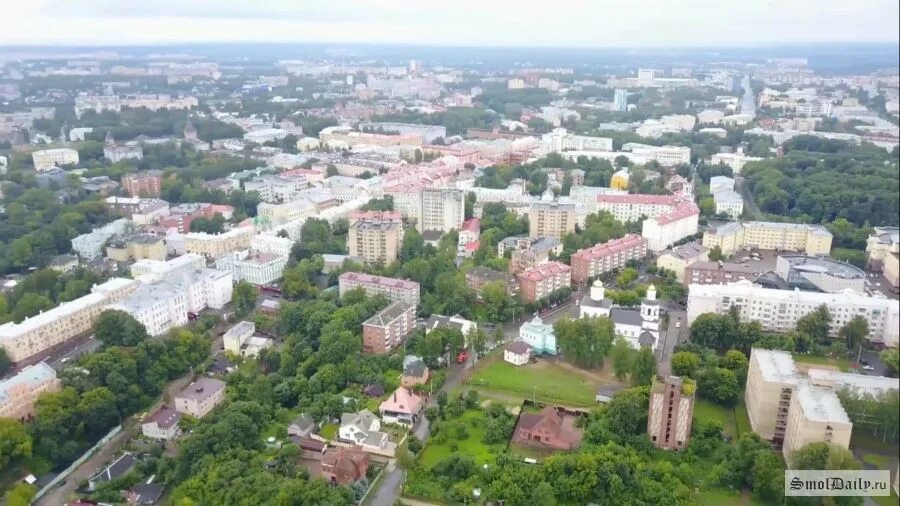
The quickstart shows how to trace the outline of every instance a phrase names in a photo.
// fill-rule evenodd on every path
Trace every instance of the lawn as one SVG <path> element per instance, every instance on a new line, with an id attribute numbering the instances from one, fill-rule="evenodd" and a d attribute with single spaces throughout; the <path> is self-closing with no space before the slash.
<path id="1" fill-rule="evenodd" d="M 696 400 L 694 407 L 694 416 L 695 422 L 715 420 L 721 422 L 725 430 L 725 434 L 732 438 L 736 438 L 738 434 L 738 426 L 732 410 L 705 400 Z"/>
<path id="2" fill-rule="evenodd" d="M 496 457 L 505 447 L 504 443 L 488 445 L 481 442 L 484 434 L 485 414 L 479 410 L 467 410 L 458 418 L 452 419 L 448 422 L 451 426 L 461 423 L 466 426 L 469 436 L 463 440 L 456 439 L 454 431 L 449 429 L 446 442 L 437 445 L 432 439 L 420 454 L 420 464 L 426 468 L 430 468 L 439 462 L 454 454 L 465 455 L 473 458 L 478 465 L 493 462 Z M 458 446 L 455 451 L 449 447 L 454 443 Z"/>
<path id="3" fill-rule="evenodd" d="M 319 432 L 319 435 L 328 440 L 332 440 L 336 439 L 339 427 L 337 424 L 330 423 L 328 424 L 324 424 Z"/>
<path id="4" fill-rule="evenodd" d="M 866 463 L 874 466 L 879 469 L 884 470 L 890 470 L 895 459 L 889 456 L 877 454 L 866 454 L 862 456 L 862 461 Z"/>
<path id="5" fill-rule="evenodd" d="M 538 402 L 553 403 L 575 406 L 596 406 L 595 396 L 602 383 L 593 373 L 576 371 L 551 361 L 542 359 L 537 362 L 521 366 L 515 366 L 502 360 L 501 356 L 497 355 L 479 363 L 469 380 L 469 386 L 481 389 L 511 393 L 522 399 L 535 397 Z"/>
<path id="6" fill-rule="evenodd" d="M 742 493 L 724 489 L 710 489 L 699 493 L 695 497 L 697 506 L 753 506 L 763 504 L 753 499 L 748 492 Z"/>
<path id="7" fill-rule="evenodd" d="M 746 432 L 752 432 L 752 429 L 746 407 L 742 399 L 734 408 L 735 421 L 738 434 L 742 434 Z"/>

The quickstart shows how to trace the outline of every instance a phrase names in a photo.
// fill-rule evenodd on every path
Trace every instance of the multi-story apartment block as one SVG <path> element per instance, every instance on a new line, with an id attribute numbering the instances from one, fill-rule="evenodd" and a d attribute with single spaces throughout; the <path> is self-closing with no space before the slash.
<path id="1" fill-rule="evenodd" d="M 786 332 L 794 329 L 798 319 L 812 312 L 821 305 L 826 305 L 832 317 L 829 335 L 836 336 L 839 329 L 854 317 L 859 316 L 866 318 L 869 324 L 869 340 L 896 348 L 900 339 L 900 301 L 883 298 L 871 297 L 849 290 L 839 293 L 826 293 L 782 290 L 763 288 L 745 280 L 723 285 L 690 285 L 687 309 L 688 324 L 704 313 L 725 314 L 734 306 L 743 321 L 759 321 L 767 332 Z"/>
<path id="2" fill-rule="evenodd" d="M 853 425 L 839 399 L 832 388 L 816 386 L 807 382 L 800 382 L 793 391 L 789 408 L 782 447 L 782 453 L 788 467 L 792 467 L 792 454 L 811 443 L 825 442 L 845 449 L 849 448 L 851 434 Z"/>
<path id="3" fill-rule="evenodd" d="M 44 362 L 27 366 L 13 376 L 0 382 L 0 418 L 8 418 L 23 421 L 31 419 L 35 415 L 34 405 L 40 394 L 58 391 L 61 387 L 54 369 Z"/>
<path id="4" fill-rule="evenodd" d="M 245 281 L 257 285 L 267 285 L 281 278 L 288 259 L 287 257 L 276 254 L 257 251 L 247 249 L 220 256 L 215 263 L 216 269 L 231 272 L 235 281 Z"/>
<path id="5" fill-rule="evenodd" d="M 275 204 L 264 202 L 258 204 L 257 209 L 258 217 L 266 219 L 270 225 L 278 225 L 293 221 L 304 220 L 314 216 L 317 210 L 316 205 L 311 201 L 303 198 L 279 204 Z"/>
<path id="6" fill-rule="evenodd" d="M 663 378 L 655 378 L 651 387 L 648 420 L 648 433 L 654 446 L 662 449 L 679 451 L 687 447 L 690 440 L 696 385 L 690 378 L 684 378 L 673 376 L 667 376 Z"/>
<path id="7" fill-rule="evenodd" d="M 399 301 L 417 305 L 420 299 L 420 287 L 419 283 L 412 281 L 353 272 L 347 272 L 339 276 L 339 296 L 343 297 L 348 291 L 361 287 L 369 296 L 383 295 L 392 301 Z"/>
<path id="8" fill-rule="evenodd" d="M 416 305 L 398 301 L 388 306 L 363 323 L 363 352 L 373 354 L 385 354 L 400 346 L 403 342 L 416 328 Z"/>
<path id="9" fill-rule="evenodd" d="M 623 89 L 616 89 L 614 93 L 614 100 L 612 108 L 612 111 L 617 112 L 623 112 L 627 111 L 628 99 L 628 94 L 627 90 Z"/>
<path id="10" fill-rule="evenodd" d="M 738 152 L 736 153 L 719 153 L 712 155 L 711 160 L 712 165 L 724 164 L 732 168 L 734 174 L 740 174 L 742 169 L 746 163 L 763 160 L 759 157 L 746 156 L 743 152 Z"/>
<path id="11" fill-rule="evenodd" d="M 187 294 L 177 286 L 166 281 L 155 281 L 147 283 L 141 283 L 139 287 L 125 299 L 117 304 L 113 304 L 110 308 L 127 312 L 145 327 L 150 336 L 159 336 L 174 328 L 187 325 L 188 321 L 188 307 Z"/>
<path id="12" fill-rule="evenodd" d="M 452 229 L 459 230 L 464 220 L 465 210 L 465 192 L 461 190 L 444 188 L 427 188 L 422 191 L 421 218 L 417 224 L 417 229 L 422 232 L 429 231 L 446 232 Z"/>
<path id="13" fill-rule="evenodd" d="M 208 258 L 217 258 L 228 253 L 249 248 L 250 241 L 254 234 L 253 227 L 236 227 L 222 234 L 192 233 L 185 234 L 185 248 L 188 253 L 202 255 Z"/>
<path id="14" fill-rule="evenodd" d="M 652 218 L 673 210 L 679 202 L 678 197 L 669 195 L 625 194 L 602 194 L 597 196 L 597 210 L 609 212 L 617 220 L 623 223 L 636 221 L 646 218 Z"/>
<path id="15" fill-rule="evenodd" d="M 764 250 L 791 251 L 799 251 L 811 256 L 821 255 L 826 257 L 830 252 L 833 235 L 824 227 L 819 225 L 753 221 L 740 223 L 734 222 L 723 225 L 704 233 L 703 240 L 703 245 L 710 249 L 718 246 L 724 254 L 729 255 L 740 249 L 753 248 Z"/>
<path id="16" fill-rule="evenodd" d="M 752 265 L 747 264 L 724 262 L 697 261 L 685 266 L 683 273 L 683 282 L 686 287 L 692 284 L 702 285 L 711 284 L 726 284 L 740 280 L 744 280 L 755 281 L 759 276 L 762 273 Z"/>
<path id="17" fill-rule="evenodd" d="M 400 248 L 403 240 L 404 230 L 402 215 L 398 212 L 355 212 L 350 214 L 350 226 L 348 232 L 348 249 L 351 256 L 361 257 L 368 263 L 380 263 L 386 265 L 398 260 Z"/>
<path id="18" fill-rule="evenodd" d="M 94 286 L 89 294 L 26 319 L 19 323 L 8 322 L 0 326 L 0 346 L 5 349 L 10 359 L 14 362 L 26 361 L 30 358 L 91 330 L 96 319 L 108 306 L 125 298 L 139 286 L 138 281 L 122 278 L 113 278 L 103 284 Z"/>
<path id="19" fill-rule="evenodd" d="M 162 177 L 162 172 L 158 170 L 150 170 L 127 174 L 122 176 L 121 183 L 123 188 L 130 197 L 158 197 L 161 191 Z"/>
<path id="20" fill-rule="evenodd" d="M 101 256 L 105 243 L 111 238 L 116 235 L 122 235 L 131 228 L 132 224 L 126 219 L 119 219 L 101 227 L 93 230 L 89 233 L 80 235 L 71 240 L 73 250 L 84 260 L 92 260 Z"/>
<path id="21" fill-rule="evenodd" d="M 649 250 L 655 252 L 663 251 L 675 243 L 698 232 L 700 209 L 691 201 L 682 201 L 672 210 L 643 221 L 641 235 L 647 239 Z"/>
<path id="22" fill-rule="evenodd" d="M 519 273 L 517 275 L 520 297 L 525 302 L 536 302 L 563 288 L 571 287 L 571 269 L 568 265 L 557 262 L 549 262 L 547 263 Z"/>
<path id="23" fill-rule="evenodd" d="M 685 270 L 687 266 L 695 262 L 702 261 L 708 261 L 708 249 L 698 242 L 692 242 L 675 247 L 670 250 L 663 253 L 658 256 L 656 264 L 658 268 L 673 271 L 680 282 L 684 282 L 685 276 Z"/>
<path id="24" fill-rule="evenodd" d="M 749 421 L 754 432 L 764 439 L 771 441 L 777 446 L 781 446 L 784 440 L 791 400 L 794 389 L 801 379 L 789 352 L 768 350 L 753 348 L 750 355 L 745 394 L 745 400 Z"/>
<path id="25" fill-rule="evenodd" d="M 131 260 L 140 260 L 144 259 L 159 260 L 165 260 L 167 255 L 167 251 L 164 238 L 150 235 L 138 235 L 124 239 L 117 239 L 110 242 L 106 248 L 108 258 L 121 262 L 127 262 Z"/>
<path id="26" fill-rule="evenodd" d="M 137 144 L 132 145 L 106 145 L 103 150 L 104 158 L 108 159 L 112 163 L 117 163 L 124 160 L 143 160 L 143 150 L 141 146 Z"/>
<path id="27" fill-rule="evenodd" d="M 278 255 L 289 258 L 295 241 L 280 236 L 268 234 L 259 234 L 253 236 L 250 241 L 250 249 L 257 251 Z"/>
<path id="28" fill-rule="evenodd" d="M 644 258 L 647 253 L 647 240 L 636 234 L 629 234 L 621 238 L 612 240 L 587 248 L 578 251 L 571 255 L 572 278 L 575 283 L 585 283 L 590 279 L 613 270 L 625 267 L 628 261 Z"/>
<path id="29" fill-rule="evenodd" d="M 562 252 L 562 243 L 555 237 L 542 237 L 508 237 L 498 243 L 498 256 L 504 257 L 508 251 L 512 251 L 509 264 L 509 273 L 513 274 L 539 266 L 549 262 L 551 253 L 557 255 Z"/>
<path id="30" fill-rule="evenodd" d="M 726 215 L 733 219 L 739 219 L 743 212 L 743 208 L 744 204 L 742 196 L 736 192 L 728 190 L 722 190 L 713 194 L 715 206 L 715 213 L 718 215 Z"/>
<path id="31" fill-rule="evenodd" d="M 530 237 L 551 237 L 562 239 L 566 234 L 574 232 L 577 221 L 578 206 L 574 203 L 555 202 L 537 202 L 532 204 L 528 212 Z"/>
<path id="32" fill-rule="evenodd" d="M 560 153 L 564 151 L 613 151 L 613 139 L 605 137 L 582 136 L 569 133 L 565 128 L 556 128 L 551 132 L 543 135 L 541 139 L 541 143 L 545 152 L 550 153 Z"/>
<path id="33" fill-rule="evenodd" d="M 78 151 L 70 148 L 57 148 L 53 149 L 40 150 L 32 152 L 32 158 L 34 167 L 37 172 L 43 172 L 55 166 L 75 164 L 79 164 L 79 158 Z"/>
<path id="34" fill-rule="evenodd" d="M 224 400 L 226 384 L 222 381 L 214 378 L 201 377 L 187 387 L 174 397 L 175 408 L 178 412 L 187 414 L 196 418 L 201 418 L 207 414 Z"/>
<path id="35" fill-rule="evenodd" d="M 900 227 L 875 227 L 873 233 L 867 240 L 866 250 L 867 254 L 867 262 L 870 269 L 877 271 L 881 271 L 895 290 L 900 286 Z"/>

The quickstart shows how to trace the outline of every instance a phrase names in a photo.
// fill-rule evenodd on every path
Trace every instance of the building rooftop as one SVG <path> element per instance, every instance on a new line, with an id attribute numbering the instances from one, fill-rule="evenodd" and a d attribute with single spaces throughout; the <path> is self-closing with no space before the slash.
<path id="1" fill-rule="evenodd" d="M 816 385 L 825 386 L 832 386 L 837 389 L 851 389 L 859 392 L 876 396 L 891 391 L 900 390 L 900 379 L 880 376 L 872 376 L 864 374 L 850 373 L 821 369 L 810 368 L 807 373 L 812 383 Z"/>
<path id="2" fill-rule="evenodd" d="M 716 192 L 713 196 L 716 203 L 720 203 L 733 204 L 743 203 L 743 199 L 741 195 L 735 191 L 729 190 L 721 190 Z"/>
<path id="3" fill-rule="evenodd" d="M 401 301 L 397 301 L 386 307 L 364 322 L 364 325 L 368 325 L 382 327 L 389 325 L 393 321 L 401 316 L 415 306 Z"/>
<path id="4" fill-rule="evenodd" d="M 56 378 L 56 371 L 45 362 L 40 362 L 36 364 L 24 367 L 18 374 L 0 382 L 0 401 L 4 401 L 8 398 L 10 390 L 21 385 L 27 385 L 30 390 L 40 385 Z"/>
<path id="5" fill-rule="evenodd" d="M 412 281 L 373 275 L 355 272 L 347 272 L 339 276 L 340 281 L 361 283 L 368 284 L 374 284 L 386 287 L 411 290 L 419 288 L 419 283 Z"/>
<path id="6" fill-rule="evenodd" d="M 667 255 L 671 255 L 682 260 L 690 260 L 702 255 L 709 250 L 697 241 L 674 247 L 675 248 L 662 254 Z"/>
<path id="7" fill-rule="evenodd" d="M 225 382 L 213 378 L 201 377 L 189 385 L 178 394 L 175 398 L 181 398 L 193 400 L 202 401 L 212 396 L 219 391 L 225 389 Z"/>
<path id="8" fill-rule="evenodd" d="M 806 230 L 815 234 L 831 237 L 833 235 L 823 226 L 819 225 L 796 223 L 768 222 L 751 221 L 742 223 L 745 228 L 764 228 L 790 230 Z"/>
<path id="9" fill-rule="evenodd" d="M 576 259 L 585 260 L 590 260 L 602 258 L 619 252 L 639 246 L 642 243 L 646 244 L 647 240 L 641 236 L 636 234 L 628 234 L 621 238 L 615 239 L 587 248 L 578 251 L 571 255 L 572 261 Z"/>
<path id="10" fill-rule="evenodd" d="M 822 257 L 801 255 L 781 255 L 779 258 L 789 263 L 792 270 L 803 272 L 822 274 L 827 274 L 833 277 L 845 279 L 865 279 L 866 275 L 864 271 L 848 263 L 834 260 L 826 257 Z"/>
<path id="11" fill-rule="evenodd" d="M 226 339 L 234 337 L 241 336 L 248 334 L 254 334 L 256 326 L 254 322 L 246 321 L 241 321 L 229 329 L 222 337 Z"/>
<path id="12" fill-rule="evenodd" d="M 798 384 L 794 391 L 793 395 L 797 400 L 803 412 L 804 417 L 812 421 L 827 423 L 851 423 L 849 418 L 834 390 L 830 388 L 812 385 L 807 380 Z"/>
<path id="13" fill-rule="evenodd" d="M 751 360 L 756 360 L 763 378 L 767 381 L 774 382 L 795 382 L 798 374 L 791 353 L 779 350 L 769 350 L 758 348 L 751 349 Z"/>
<path id="14" fill-rule="evenodd" d="M 671 195 L 630 194 L 619 195 L 605 194 L 601 194 L 597 196 L 597 203 L 619 204 L 648 205 L 663 205 L 672 206 L 676 205 L 678 201 L 678 197 Z"/>
<path id="15" fill-rule="evenodd" d="M 539 281 L 558 274 L 567 273 L 571 271 L 571 267 L 565 264 L 558 262 L 548 262 L 548 263 L 532 268 L 518 274 L 518 278 L 527 279 L 533 281 Z"/>
<path id="16" fill-rule="evenodd" d="M 653 219 L 660 225 L 666 225 L 692 216 L 696 216 L 700 214 L 699 208 L 693 202 L 686 202 L 679 205 L 676 209 L 660 215 Z"/>
<path id="17" fill-rule="evenodd" d="M 715 235 L 732 235 L 737 233 L 741 231 L 743 227 L 743 223 L 734 221 L 736 222 L 729 222 L 710 227 L 710 230 L 706 232 Z"/>
<path id="18" fill-rule="evenodd" d="M 169 407 L 164 406 L 143 420 L 143 424 L 151 423 L 155 423 L 162 428 L 168 428 L 178 423 L 178 421 L 183 417 L 181 413 Z"/>
<path id="19" fill-rule="evenodd" d="M 874 227 L 874 231 L 872 235 L 876 237 L 879 243 L 894 245 L 900 243 L 900 227 Z"/>
<path id="20" fill-rule="evenodd" d="M 754 265 L 728 262 L 697 261 L 688 265 L 686 268 L 698 270 L 721 270 L 736 273 L 755 274 L 763 271 L 765 269 L 756 269 Z"/>
<path id="21" fill-rule="evenodd" d="M 532 348 L 529 344 L 522 340 L 515 340 L 506 345 L 506 350 L 518 355 L 526 354 L 531 352 Z"/>

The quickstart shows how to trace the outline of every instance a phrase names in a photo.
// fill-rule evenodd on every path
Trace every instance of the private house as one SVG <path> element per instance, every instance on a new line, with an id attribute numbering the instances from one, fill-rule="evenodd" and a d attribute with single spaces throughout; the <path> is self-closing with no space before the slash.
<path id="1" fill-rule="evenodd" d="M 176 438 L 181 432 L 178 422 L 182 419 L 182 414 L 175 410 L 165 406 L 163 406 L 144 420 L 142 424 L 142 434 L 146 437 L 167 441 Z"/>
<path id="2" fill-rule="evenodd" d="M 147 506 L 151 506 L 157 504 L 165 490 L 164 485 L 153 483 L 137 484 L 130 489 L 127 495 L 127 500 L 128 504 Z"/>
<path id="3" fill-rule="evenodd" d="M 399 387 L 392 395 L 382 402 L 379 408 L 383 422 L 413 426 L 417 423 L 420 415 L 424 407 L 424 398 L 415 394 L 410 389 L 403 387 Z"/>
<path id="4" fill-rule="evenodd" d="M 301 438 L 305 438 L 315 431 L 316 427 L 315 420 L 309 415 L 305 413 L 301 413 L 298 417 L 295 418 L 287 428 L 287 432 L 289 436 L 297 436 Z"/>
<path id="5" fill-rule="evenodd" d="M 176 410 L 182 413 L 187 414 L 199 419 L 207 414 L 224 400 L 225 382 L 216 379 L 203 377 L 198 379 L 187 387 L 179 394 L 175 398 L 175 406 Z"/>
<path id="6" fill-rule="evenodd" d="M 131 453 L 125 453 L 115 461 L 96 475 L 88 480 L 88 489 L 93 492 L 98 484 L 114 480 L 123 476 L 129 472 L 133 468 L 137 461 Z"/>
<path id="7" fill-rule="evenodd" d="M 522 340 L 516 340 L 506 345 L 504 352 L 504 359 L 505 361 L 518 366 L 527 364 L 531 358 L 532 348 L 529 344 Z"/>
<path id="8" fill-rule="evenodd" d="M 577 448 L 580 444 L 582 437 L 582 429 L 576 427 L 575 423 L 578 413 L 566 411 L 565 409 L 546 406 L 538 413 L 521 413 L 512 438 L 512 442 L 523 445 L 556 450 L 568 451 Z"/>
<path id="9" fill-rule="evenodd" d="M 403 372 L 401 379 L 401 385 L 404 387 L 410 388 L 414 386 L 427 383 L 429 376 L 429 369 L 422 359 L 416 357 L 416 360 L 405 361 Z"/>
<path id="10" fill-rule="evenodd" d="M 377 416 L 366 409 L 364 409 L 356 413 L 344 413 L 341 418 L 341 423 L 338 434 L 340 440 L 360 445 L 367 440 L 370 434 L 376 433 L 386 437 L 385 434 L 378 432 L 381 427 L 381 423 Z"/>
<path id="11" fill-rule="evenodd" d="M 365 477 L 368 469 L 369 461 L 368 455 L 364 452 L 355 448 L 333 447 L 326 450 L 322 458 L 321 465 L 321 469 L 322 477 L 331 484 L 349 485 Z"/>

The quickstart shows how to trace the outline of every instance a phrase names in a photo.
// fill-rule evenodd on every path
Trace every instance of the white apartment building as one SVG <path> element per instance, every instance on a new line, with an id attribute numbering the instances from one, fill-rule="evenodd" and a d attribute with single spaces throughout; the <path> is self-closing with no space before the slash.
<path id="1" fill-rule="evenodd" d="M 103 247 L 108 240 L 115 235 L 123 234 L 132 226 L 128 219 L 122 218 L 96 229 L 89 233 L 80 235 L 71 240 L 73 250 L 84 260 L 92 260 L 102 255 Z"/>
<path id="2" fill-rule="evenodd" d="M 251 131 L 243 135 L 243 139 L 248 142 L 252 142 L 258 144 L 263 144 L 266 142 L 277 141 L 285 138 L 290 133 L 285 130 L 274 128 L 264 128 Z"/>
<path id="3" fill-rule="evenodd" d="M 681 203 L 672 210 L 654 217 L 644 220 L 642 224 L 642 236 L 647 239 L 647 250 L 655 252 L 663 251 L 676 242 L 692 235 L 697 234 L 700 210 L 696 205 L 691 202 L 686 201 Z"/>
<path id="4" fill-rule="evenodd" d="M 652 218 L 673 210 L 679 202 L 677 197 L 669 195 L 653 195 L 620 193 L 616 194 L 610 192 L 597 195 L 596 201 L 596 210 L 609 212 L 617 220 L 623 223 L 637 221 L 643 218 Z"/>
<path id="5" fill-rule="evenodd" d="M 132 266 L 132 274 L 143 283 L 151 283 L 159 281 L 166 281 L 185 292 L 187 299 L 187 311 L 196 313 L 208 307 L 219 309 L 231 301 L 233 278 L 231 273 L 205 267 L 205 260 L 201 255 L 189 254 L 167 261 L 143 260 Z"/>
<path id="6" fill-rule="evenodd" d="M 465 210 L 465 192 L 461 190 L 442 188 L 427 188 L 422 191 L 421 198 L 421 218 L 417 224 L 417 228 L 420 232 L 429 231 L 447 232 L 452 229 L 459 230 L 464 220 Z"/>
<path id="7" fill-rule="evenodd" d="M 733 219 L 739 219 L 743 212 L 743 207 L 744 203 L 742 197 L 739 193 L 729 190 L 724 190 L 713 193 L 713 197 L 715 205 L 715 214 L 724 214 Z"/>
<path id="8" fill-rule="evenodd" d="M 560 153 L 564 151 L 613 151 L 613 141 L 611 138 L 576 135 L 568 132 L 565 128 L 557 128 L 549 133 L 543 135 L 541 139 L 541 144 L 545 153 Z"/>
<path id="9" fill-rule="evenodd" d="M 290 239 L 271 234 L 259 234 L 253 236 L 250 241 L 250 249 L 257 251 L 279 255 L 286 258 L 290 257 L 294 242 Z"/>
<path id="10" fill-rule="evenodd" d="M 507 81 L 507 89 L 512 90 L 525 89 L 525 81 L 520 78 L 513 78 L 508 80 Z"/>
<path id="11" fill-rule="evenodd" d="M 187 387 L 174 397 L 176 411 L 187 414 L 199 419 L 207 414 L 224 400 L 226 385 L 223 381 L 211 378 L 201 377 Z"/>
<path id="12" fill-rule="evenodd" d="M 771 222 L 731 222 L 705 232 L 703 238 L 703 245 L 710 249 L 719 246 L 724 255 L 729 255 L 740 249 L 753 248 L 764 250 L 793 251 L 799 251 L 811 256 L 827 255 L 831 252 L 832 235 L 824 226 L 817 225 Z"/>
<path id="13" fill-rule="evenodd" d="M 724 164 L 732 168 L 734 174 L 740 174 L 742 169 L 746 163 L 763 160 L 762 158 L 749 156 L 741 152 L 735 153 L 719 153 L 712 155 L 711 160 L 712 165 Z"/>
<path id="14" fill-rule="evenodd" d="M 614 93 L 614 99 L 611 110 L 614 112 L 623 112 L 627 111 L 628 101 L 628 94 L 627 90 L 623 89 L 616 89 Z"/>
<path id="15" fill-rule="evenodd" d="M 596 212 L 598 205 L 598 197 L 601 195 L 628 195 L 627 190 L 620 190 L 604 187 L 597 187 L 578 185 L 573 185 L 570 190 L 569 199 L 585 208 L 591 213 Z"/>
<path id="16" fill-rule="evenodd" d="M 251 239 L 255 233 L 252 227 L 237 227 L 221 234 L 212 234 L 192 232 L 184 235 L 185 239 L 185 248 L 186 252 L 200 255 L 210 258 L 215 258 L 234 251 L 248 249 Z"/>
<path id="17" fill-rule="evenodd" d="M 231 272 L 235 281 L 246 281 L 256 285 L 267 285 L 281 278 L 288 258 L 280 255 L 250 250 L 243 250 L 231 253 L 218 258 L 215 263 L 216 269 Z"/>
<path id="18" fill-rule="evenodd" d="M 143 159 L 143 148 L 139 145 L 126 145 L 122 146 L 110 145 L 104 146 L 104 157 L 113 163 L 117 163 L 121 161 L 130 159 L 139 160 Z"/>
<path id="19" fill-rule="evenodd" d="M 660 122 L 664 125 L 676 128 L 682 131 L 692 131 L 696 123 L 696 118 L 692 115 L 665 115 L 660 118 Z"/>
<path id="20" fill-rule="evenodd" d="M 256 357 L 262 350 L 270 347 L 274 344 L 273 340 L 263 337 L 254 337 L 255 331 L 255 323 L 247 321 L 241 321 L 226 332 L 223 336 L 223 346 L 225 350 L 241 357 Z"/>
<path id="21" fill-rule="evenodd" d="M 125 298 L 139 286 L 138 281 L 122 278 L 113 278 L 103 284 L 94 286 L 89 294 L 28 318 L 19 323 L 8 322 L 0 326 L 0 347 L 4 348 L 12 362 L 19 362 L 90 331 L 98 315 L 110 305 Z"/>
<path id="22" fill-rule="evenodd" d="M 79 163 L 79 155 L 77 150 L 68 148 L 50 149 L 40 150 L 32 152 L 32 158 L 34 167 L 37 172 L 43 172 L 55 166 L 59 166 Z"/>
<path id="23" fill-rule="evenodd" d="M 139 260 L 131 265 L 130 270 L 131 276 L 136 279 L 143 276 L 150 275 L 160 278 L 178 275 L 182 273 L 206 267 L 206 262 L 203 256 L 195 254 L 185 254 L 166 261 L 147 259 Z"/>
<path id="24" fill-rule="evenodd" d="M 832 317 L 829 335 L 836 336 L 840 328 L 857 315 L 867 319 L 870 332 L 868 340 L 896 348 L 900 339 L 900 301 L 883 298 L 871 297 L 848 290 L 838 293 L 827 293 L 781 290 L 760 287 L 747 280 L 742 280 L 723 285 L 690 285 L 687 309 L 688 325 L 700 315 L 706 313 L 726 314 L 732 307 L 736 307 L 743 321 L 759 321 L 767 332 L 786 332 L 794 329 L 798 319 L 810 313 L 823 304 L 829 309 Z"/>
<path id="25" fill-rule="evenodd" d="M 159 336 L 174 328 L 186 325 L 188 321 L 188 314 L 187 298 L 185 292 L 178 287 L 166 281 L 157 281 L 149 283 L 143 283 L 128 297 L 124 300 L 109 307 L 111 308 L 124 311 L 132 316 L 145 327 L 150 336 Z"/>

